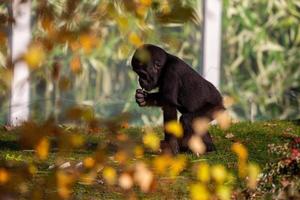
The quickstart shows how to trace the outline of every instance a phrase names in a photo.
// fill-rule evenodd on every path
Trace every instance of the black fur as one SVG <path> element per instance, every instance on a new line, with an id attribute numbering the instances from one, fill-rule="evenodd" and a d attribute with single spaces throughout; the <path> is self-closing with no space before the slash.
<path id="1" fill-rule="evenodd" d="M 192 68 L 182 60 L 177 57 L 167 53 L 161 48 L 150 44 L 146 44 L 137 49 L 133 56 L 131 64 L 134 71 L 138 74 L 140 86 L 145 90 L 139 89 L 136 90 L 136 101 L 139 106 L 158 106 L 162 107 L 164 119 L 164 124 L 172 120 L 177 120 L 177 109 L 182 115 L 180 121 L 184 129 L 184 137 L 180 140 L 178 140 L 169 133 L 165 131 L 165 139 L 161 145 L 164 150 L 175 154 L 180 151 L 184 151 L 188 149 L 187 142 L 193 133 L 192 124 L 193 120 L 198 117 L 206 117 L 212 120 L 212 115 L 214 111 L 224 109 L 221 95 L 215 87 L 201 76 Z M 208 132 L 202 137 L 207 151 L 212 151 L 216 149 Z M 147 93 L 158 86 L 160 92 L 154 93 Z"/>

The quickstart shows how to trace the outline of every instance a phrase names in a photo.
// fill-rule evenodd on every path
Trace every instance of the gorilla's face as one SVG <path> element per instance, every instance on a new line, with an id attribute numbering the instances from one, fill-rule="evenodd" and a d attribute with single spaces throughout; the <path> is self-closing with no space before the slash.
<path id="1" fill-rule="evenodd" d="M 158 87 L 159 80 L 162 69 L 166 62 L 167 58 L 167 53 L 162 49 L 158 47 L 153 45 L 146 44 L 136 50 L 132 59 L 131 64 L 133 68 L 133 69 L 137 74 L 139 77 L 139 82 L 141 87 L 146 90 L 149 91 L 157 87 Z"/>

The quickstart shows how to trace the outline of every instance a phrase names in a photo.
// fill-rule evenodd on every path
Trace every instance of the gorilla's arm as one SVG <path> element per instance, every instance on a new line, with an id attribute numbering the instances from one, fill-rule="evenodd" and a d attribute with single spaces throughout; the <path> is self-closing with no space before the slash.
<path id="1" fill-rule="evenodd" d="M 162 96 L 159 92 L 155 93 L 149 93 L 141 89 L 137 89 L 136 92 L 135 99 L 136 97 L 136 102 L 137 102 L 139 106 L 157 106 L 162 107 L 163 105 L 163 101 Z"/>
<path id="2" fill-rule="evenodd" d="M 137 89 L 135 96 L 137 104 L 142 107 L 147 106 L 157 106 L 162 107 L 166 105 L 171 105 L 175 107 L 179 105 L 178 100 L 178 92 L 180 85 L 180 80 L 179 78 L 174 71 L 170 70 L 167 70 L 164 74 L 163 78 L 162 79 L 162 83 L 159 87 L 159 92 L 153 93 L 149 93 L 141 89 Z"/>

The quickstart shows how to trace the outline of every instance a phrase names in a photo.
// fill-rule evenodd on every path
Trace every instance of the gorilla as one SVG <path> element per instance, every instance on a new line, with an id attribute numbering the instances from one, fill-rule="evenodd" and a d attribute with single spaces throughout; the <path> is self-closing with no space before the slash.
<path id="1" fill-rule="evenodd" d="M 163 152 L 168 152 L 173 154 L 188 151 L 188 141 L 194 133 L 192 126 L 193 121 L 195 118 L 204 117 L 213 120 L 213 113 L 224 108 L 222 101 L 222 97 L 215 87 L 201 76 L 192 68 L 181 59 L 168 53 L 160 47 L 150 44 L 144 44 L 135 51 L 131 63 L 133 70 L 138 76 L 140 85 L 142 89 L 137 89 L 135 96 L 137 104 L 142 107 L 145 106 L 156 106 L 161 107 L 163 112 L 164 124 L 177 119 L 177 110 L 181 113 L 180 122 L 182 125 L 184 132 L 183 138 L 179 139 L 169 133 L 165 129 L 165 137 L 161 144 L 161 148 Z M 208 132 L 201 136 L 207 152 L 216 150 L 209 132 Z M 157 87 L 159 92 L 149 93 L 149 92 Z"/>

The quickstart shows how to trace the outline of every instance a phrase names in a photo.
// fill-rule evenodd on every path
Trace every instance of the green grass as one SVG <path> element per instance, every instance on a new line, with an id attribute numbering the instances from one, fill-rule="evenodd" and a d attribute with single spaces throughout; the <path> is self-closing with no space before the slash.
<path id="1" fill-rule="evenodd" d="M 249 161 L 257 163 L 262 169 L 266 163 L 274 161 L 279 158 L 275 155 L 268 153 L 268 145 L 284 143 L 289 141 L 291 137 L 300 135 L 300 126 L 295 123 L 287 121 L 272 121 L 268 122 L 257 122 L 253 123 L 247 122 L 241 122 L 232 125 L 230 129 L 223 131 L 216 126 L 212 126 L 210 130 L 218 151 L 198 157 L 190 154 L 186 155 L 192 164 L 205 160 L 209 163 L 214 164 L 224 164 L 232 173 L 236 173 L 236 157 L 231 151 L 231 145 L 235 142 L 240 142 L 248 148 L 249 154 Z M 187 186 L 190 181 L 194 179 L 192 171 L 192 165 L 189 165 L 187 169 L 176 179 L 172 179 L 167 177 L 161 177 L 157 183 L 157 191 L 154 193 L 144 194 L 140 192 L 136 194 L 138 198 L 147 199 L 188 199 L 188 195 Z M 26 162 L 37 161 L 33 151 L 21 149 L 17 141 L 18 137 L 15 133 L 3 131 L 0 132 L 0 160 L 21 161 Z M 103 184 L 97 184 L 89 186 L 78 184 L 74 185 L 74 199 L 127 199 L 131 192 L 124 193 L 119 187 L 109 187 Z M 98 142 L 102 142 L 102 137 L 94 135 L 85 136 L 89 144 L 89 148 L 68 152 L 63 156 L 65 161 L 69 161 L 73 163 L 79 162 L 85 157 L 93 154 Z M 57 151 L 52 151 L 47 161 L 41 162 L 38 168 L 38 176 L 46 176 L 51 171 L 47 168 L 54 163 L 58 155 Z M 136 141 L 137 143 L 141 142 L 142 135 L 140 128 L 130 128 L 125 131 L 131 139 Z M 162 137 L 162 128 L 155 128 L 155 131 Z M 233 134 L 233 138 L 227 139 L 225 136 L 230 133 Z M 155 154 L 148 152 L 145 157 L 153 157 Z M 236 184 L 243 184 L 239 182 Z"/>

